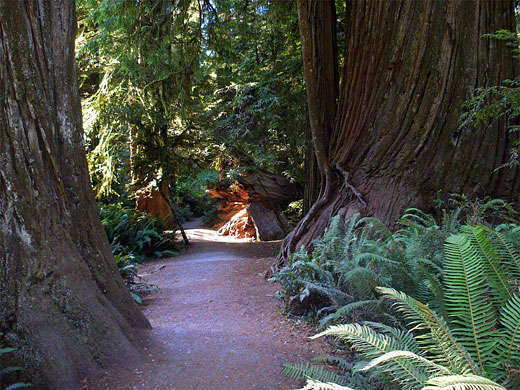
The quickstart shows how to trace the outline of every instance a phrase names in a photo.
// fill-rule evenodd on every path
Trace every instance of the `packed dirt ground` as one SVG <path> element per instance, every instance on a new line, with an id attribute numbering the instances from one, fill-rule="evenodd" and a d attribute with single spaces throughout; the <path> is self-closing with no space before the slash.
<path id="1" fill-rule="evenodd" d="M 108 389 L 214 390 L 219 389 L 248 390 L 287 390 L 301 387 L 302 382 L 281 375 L 284 364 L 301 362 L 326 353 L 326 346 L 320 341 L 312 341 L 307 338 L 314 331 L 303 324 L 288 320 L 280 311 L 280 302 L 274 297 L 278 285 L 265 281 L 264 276 L 279 248 L 280 242 L 252 242 L 248 239 L 237 239 L 220 236 L 215 231 L 204 228 L 198 220 L 185 226 L 192 244 L 180 256 L 145 263 L 139 272 L 143 282 L 156 286 L 158 290 L 147 294 L 143 302 L 143 310 L 154 328 L 139 335 L 139 342 L 146 360 L 137 366 L 113 368 L 94 381 L 85 381 L 84 388 L 89 390 Z"/>

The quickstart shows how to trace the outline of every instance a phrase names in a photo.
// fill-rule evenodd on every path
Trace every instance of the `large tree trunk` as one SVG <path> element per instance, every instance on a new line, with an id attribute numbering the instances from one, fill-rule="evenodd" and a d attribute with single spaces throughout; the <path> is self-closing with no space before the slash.
<path id="1" fill-rule="evenodd" d="M 140 358 L 131 341 L 131 327 L 149 327 L 149 323 L 132 300 L 118 272 L 100 220 L 89 178 L 82 135 L 81 113 L 74 60 L 74 44 L 76 28 L 74 1 L 23 1 L 0 0 L 0 330 L 6 333 L 10 341 L 20 349 L 22 357 L 30 367 L 36 388 L 72 389 L 77 387 L 81 375 L 114 362 Z"/>
<path id="2" fill-rule="evenodd" d="M 287 237 L 274 269 L 281 267 L 289 255 L 303 245 L 308 248 L 313 238 L 321 235 L 331 216 L 338 214 L 345 218 L 358 212 L 380 218 L 384 223 L 391 224 L 408 207 L 431 208 L 438 190 L 477 196 L 488 196 L 519 199 L 518 169 L 495 169 L 506 161 L 512 140 L 503 123 L 495 123 L 473 129 L 457 130 L 463 102 L 474 95 L 475 88 L 499 84 L 501 80 L 513 77 L 516 66 L 510 48 L 505 43 L 482 36 L 503 29 L 515 31 L 513 2 L 499 0 L 447 1 L 352 1 L 347 4 L 345 62 L 333 129 L 328 137 L 327 123 L 332 116 L 319 105 L 320 86 L 315 80 L 331 80 L 331 71 L 325 72 L 325 66 L 317 67 L 317 63 L 330 64 L 330 49 L 324 52 L 324 48 L 331 46 L 330 27 L 323 23 L 327 4 L 332 7 L 334 1 L 299 0 L 300 23 L 313 143 L 318 163 L 323 173 L 320 197 L 291 235 Z"/>
<path id="3" fill-rule="evenodd" d="M 305 180 L 303 194 L 303 206 L 302 211 L 303 215 L 307 214 L 317 199 L 319 194 L 321 178 L 320 175 L 320 171 L 318 167 L 312 143 L 312 133 L 309 125 L 307 124 L 305 131 L 306 140 L 305 145 L 305 157 L 304 161 L 305 175 Z"/>

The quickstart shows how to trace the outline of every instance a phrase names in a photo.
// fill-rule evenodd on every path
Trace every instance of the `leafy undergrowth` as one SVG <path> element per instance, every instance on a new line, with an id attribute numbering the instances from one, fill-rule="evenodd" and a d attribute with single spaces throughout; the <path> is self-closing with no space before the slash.
<path id="1" fill-rule="evenodd" d="M 316 366 L 290 365 L 284 371 L 288 375 L 311 378 L 305 389 L 378 388 L 426 389 L 519 389 L 520 301 L 520 226 L 509 222 L 511 209 L 504 201 L 465 203 L 445 215 L 439 225 L 432 216 L 415 209 L 409 210 L 399 221 L 400 229 L 393 233 L 375 219 L 354 217 L 343 224 L 335 218 L 322 238 L 315 242 L 313 252 L 309 254 L 302 251 L 295 255 L 289 266 L 274 277 L 284 288 L 280 294 L 290 307 L 320 317 L 320 327 L 337 323 L 315 337 L 330 335 L 338 338 L 337 352 L 344 357 L 326 361 L 337 365 L 337 370 L 331 374 Z M 368 372 L 369 376 L 359 377 L 360 372 Z"/>
<path id="2" fill-rule="evenodd" d="M 24 368 L 19 366 L 8 365 L 2 364 L 0 367 L 0 389 L 9 390 L 32 388 L 31 384 L 24 382 L 20 380 L 20 374 L 24 372 Z M 0 362 L 4 362 L 4 359 L 9 355 L 17 350 L 14 348 L 10 348 L 5 346 L 3 338 L 4 338 L 3 333 L 0 333 Z"/>
<path id="3" fill-rule="evenodd" d="M 137 210 L 117 204 L 100 204 L 100 213 L 102 222 L 113 252 L 115 260 L 121 275 L 127 284 L 135 300 L 140 304 L 141 300 L 137 293 L 152 288 L 137 281 L 137 269 L 139 264 L 146 259 L 174 256 L 183 248 L 183 244 L 175 241 L 175 233 L 167 229 L 165 221 L 161 219 Z"/>

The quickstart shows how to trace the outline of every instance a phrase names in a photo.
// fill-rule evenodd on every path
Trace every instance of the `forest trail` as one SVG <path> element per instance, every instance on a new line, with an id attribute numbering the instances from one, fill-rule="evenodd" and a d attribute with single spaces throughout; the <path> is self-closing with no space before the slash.
<path id="1" fill-rule="evenodd" d="M 104 372 L 102 379 L 84 386 L 89 390 L 108 389 L 214 390 L 219 389 L 248 390 L 286 390 L 298 388 L 302 383 L 280 375 L 285 363 L 305 361 L 320 354 L 317 348 L 326 348 L 318 342 L 308 340 L 309 333 L 295 328 L 278 311 L 279 302 L 274 296 L 278 286 L 265 281 L 262 274 L 269 266 L 281 242 L 250 242 L 246 239 L 236 239 L 220 236 L 215 231 L 204 228 L 199 221 L 186 224 L 185 228 L 191 242 L 187 250 L 177 257 L 145 263 L 139 273 L 145 282 L 157 286 L 159 290 L 148 295 L 144 300 L 143 310 L 154 328 L 139 338 L 147 359 L 142 365 Z"/>

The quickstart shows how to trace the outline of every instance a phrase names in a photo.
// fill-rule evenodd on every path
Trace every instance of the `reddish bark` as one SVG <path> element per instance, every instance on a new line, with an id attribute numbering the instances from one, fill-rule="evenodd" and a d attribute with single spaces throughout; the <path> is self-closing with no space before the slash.
<path id="1" fill-rule="evenodd" d="M 136 191 L 136 209 L 142 211 L 146 212 L 151 215 L 164 219 L 168 217 L 165 221 L 170 228 L 174 225 L 173 219 L 171 216 L 171 208 L 167 201 L 164 199 L 159 190 L 154 187 L 150 187 Z M 163 193 L 168 194 L 168 186 L 166 182 L 161 182 Z"/>
<path id="2" fill-rule="evenodd" d="M 119 274 L 101 223 L 89 179 L 83 139 L 80 105 L 74 59 L 74 45 L 76 29 L 74 1 L 5 1 L 0 1 L 0 327 L 12 344 L 19 348 L 25 362 L 30 366 L 36 388 L 72 389 L 77 387 L 82 374 L 119 361 L 138 359 L 139 355 L 132 345 L 132 327 L 149 327 L 149 323 L 136 306 Z"/>
<path id="3" fill-rule="evenodd" d="M 224 203 L 220 207 L 224 212 L 220 214 L 225 225 L 237 210 L 248 209 L 248 217 L 239 225 L 248 228 L 237 235 L 245 237 L 251 234 L 249 230 L 252 223 L 255 231 L 254 236 L 260 240 L 273 240 L 282 239 L 291 230 L 286 218 L 279 212 L 292 201 L 298 199 L 300 192 L 299 188 L 291 183 L 284 177 L 258 168 L 254 173 L 241 176 L 238 180 L 229 185 L 217 185 L 207 190 L 210 196 L 223 199 Z M 224 233 L 230 229 L 223 229 Z"/>
<path id="4" fill-rule="evenodd" d="M 346 18 L 346 51 L 338 102 L 331 115 L 330 104 L 319 106 L 324 83 L 332 90 L 333 73 L 330 69 L 333 41 L 329 25 L 322 22 L 330 19 L 328 7 L 333 7 L 334 1 L 299 0 L 300 21 L 311 130 L 316 158 L 322 174 L 320 196 L 309 212 L 286 239 L 274 269 L 281 267 L 290 254 L 302 246 L 308 247 L 313 239 L 321 234 L 332 216 L 338 214 L 345 218 L 357 212 L 377 217 L 389 225 L 408 207 L 418 207 L 429 210 L 439 190 L 476 196 L 502 197 L 518 200 L 520 181 L 517 169 L 494 170 L 506 161 L 514 136 L 507 132 L 504 123 L 494 123 L 474 129 L 457 130 L 463 102 L 472 97 L 476 88 L 499 84 L 502 79 L 515 77 L 516 65 L 510 49 L 504 42 L 482 37 L 501 29 L 515 31 L 513 2 L 497 0 L 447 1 L 366 1 L 348 2 Z M 330 133 L 327 127 L 334 114 L 334 125 Z"/>
<path id="5" fill-rule="evenodd" d="M 251 217 L 248 212 L 247 208 L 244 208 L 239 211 L 235 213 L 218 229 L 218 233 L 222 235 L 227 235 L 238 238 L 251 238 L 256 237 L 256 233 L 255 226 Z"/>

